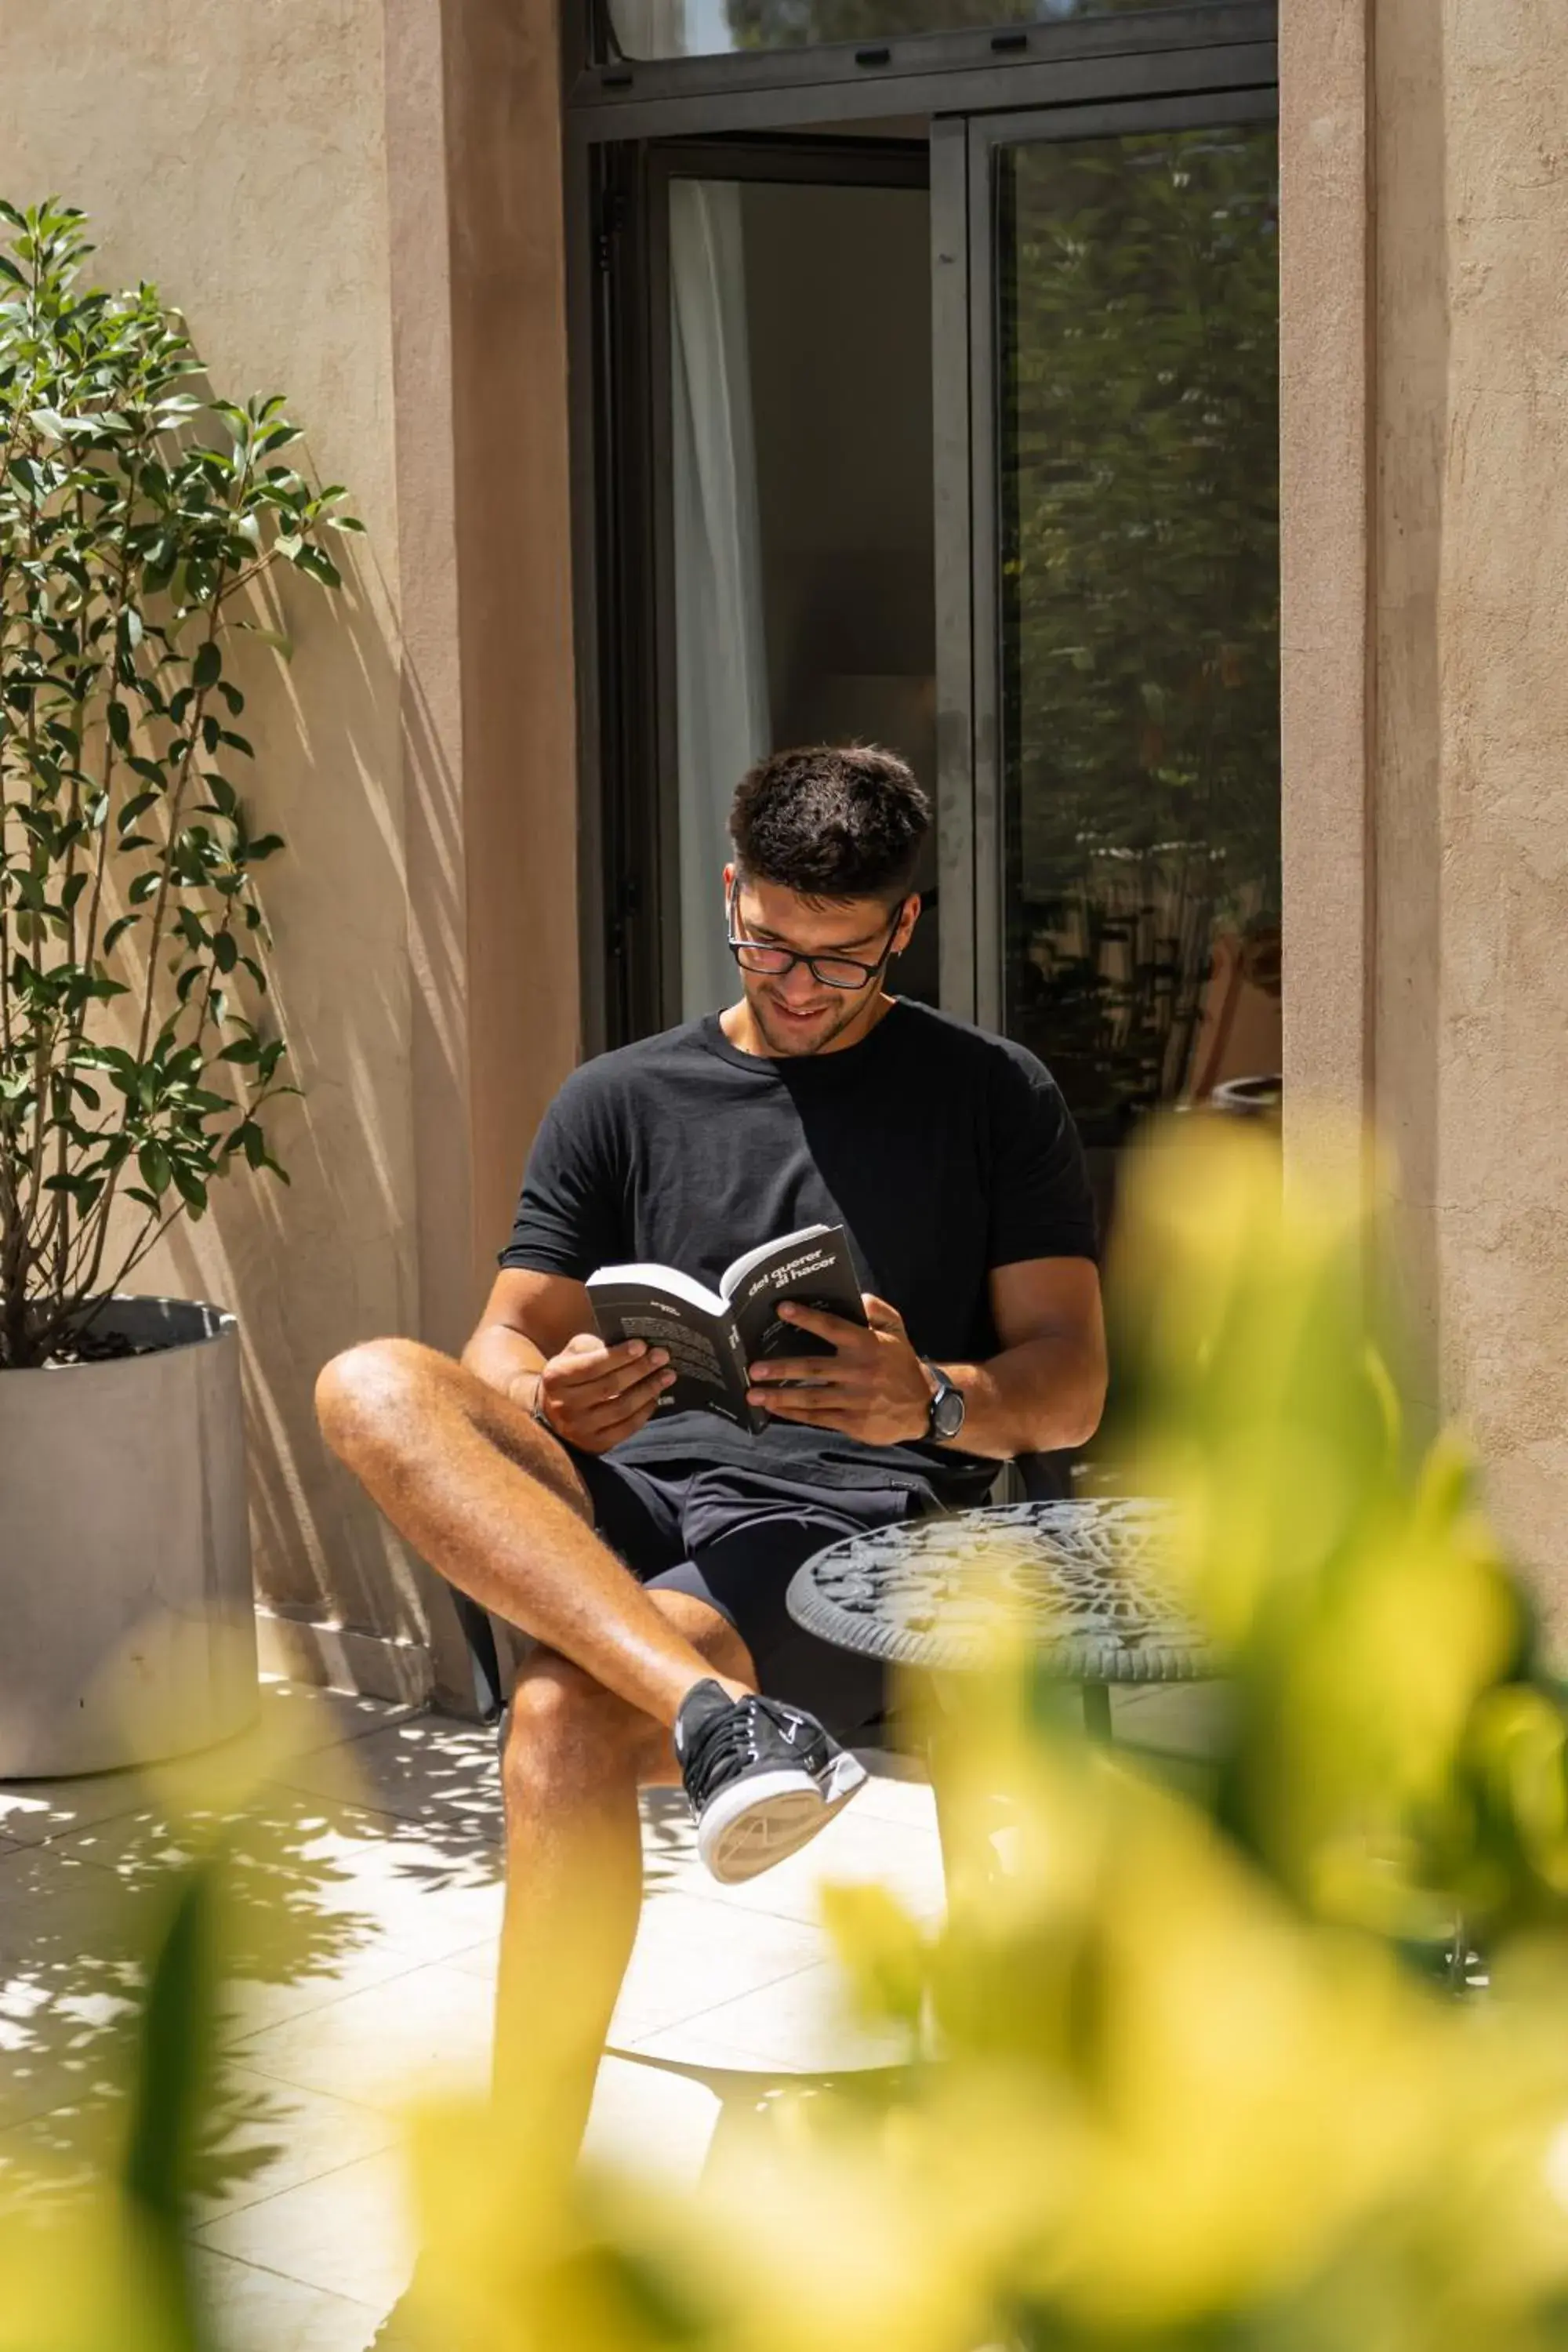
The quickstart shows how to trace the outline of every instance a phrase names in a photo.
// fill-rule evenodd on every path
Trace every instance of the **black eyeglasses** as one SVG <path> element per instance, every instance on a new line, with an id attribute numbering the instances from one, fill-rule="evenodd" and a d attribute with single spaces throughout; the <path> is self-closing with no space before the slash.
<path id="1" fill-rule="evenodd" d="M 895 911 L 879 954 L 873 963 L 838 955 L 817 956 L 735 937 L 739 882 L 731 888 L 728 945 L 741 970 L 760 975 L 782 976 L 803 962 L 819 984 L 840 991 L 858 991 L 871 982 L 885 967 L 903 909 L 903 902 Z"/>

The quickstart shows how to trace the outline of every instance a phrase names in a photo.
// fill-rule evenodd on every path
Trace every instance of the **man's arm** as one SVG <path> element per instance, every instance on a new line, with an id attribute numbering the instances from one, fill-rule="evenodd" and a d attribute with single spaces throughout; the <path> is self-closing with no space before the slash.
<path id="1" fill-rule="evenodd" d="M 1095 1432 L 1103 1408 L 1108 1370 L 1098 1269 L 1086 1258 L 1033 1259 L 993 1270 L 989 1279 L 992 1311 L 1002 1349 L 984 1363 L 944 1363 L 940 1368 L 965 1398 L 965 1420 L 953 1450 L 1000 1460 L 1080 1445 Z M 782 1418 L 832 1429 L 873 1444 L 909 1443 L 927 1437 L 931 1384 L 894 1307 L 868 1295 L 868 1330 L 806 1307 L 784 1305 L 780 1316 L 833 1342 L 837 1353 L 829 1358 L 777 1359 L 752 1367 L 752 1397 Z M 778 1391 L 776 1382 L 808 1380 L 813 1388 Z"/>
<path id="2" fill-rule="evenodd" d="M 998 1459 L 1080 1446 L 1094 1434 L 1104 1407 L 1108 1373 L 1105 1332 L 1098 1268 L 1088 1258 L 1037 1259 L 992 1270 L 989 1281 L 993 1317 L 1002 1350 L 985 1363 L 941 1367 L 966 1399 L 965 1421 L 956 1443 L 960 1450 Z"/>
<path id="3" fill-rule="evenodd" d="M 531 1412 L 540 1412 L 553 1433 L 587 1453 L 602 1453 L 645 1424 L 674 1375 L 668 1370 L 668 1354 L 637 1339 L 608 1349 L 597 1336 L 585 1286 L 563 1276 L 510 1266 L 499 1272 L 479 1323 L 462 1353 L 465 1369 Z"/>

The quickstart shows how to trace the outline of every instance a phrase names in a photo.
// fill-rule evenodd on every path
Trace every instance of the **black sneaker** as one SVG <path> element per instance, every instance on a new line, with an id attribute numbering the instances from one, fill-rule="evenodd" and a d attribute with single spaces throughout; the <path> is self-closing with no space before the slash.
<path id="1" fill-rule="evenodd" d="M 709 1678 L 695 1685 L 682 1704 L 674 1730 L 674 1746 L 698 1827 L 698 1852 L 712 1876 L 723 1883 L 737 1883 L 755 1875 L 802 1847 L 847 1802 L 868 1776 L 853 1755 L 839 1748 L 812 1715 L 784 1702 L 754 1695 L 731 1701 L 718 1683 Z"/>

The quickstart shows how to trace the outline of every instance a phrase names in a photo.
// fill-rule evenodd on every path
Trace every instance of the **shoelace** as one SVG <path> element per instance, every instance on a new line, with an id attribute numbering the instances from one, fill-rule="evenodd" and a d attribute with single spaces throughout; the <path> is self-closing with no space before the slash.
<path id="1" fill-rule="evenodd" d="M 684 1777 L 692 1801 L 700 1808 L 716 1787 L 736 1769 L 744 1769 L 759 1759 L 759 1735 L 764 1723 L 777 1730 L 786 1722 L 798 1719 L 763 1698 L 752 1696 L 719 1716 L 700 1734 L 689 1759 Z M 810 1737 L 799 1739 L 794 1757 L 805 1769 L 815 1769 L 816 1738 Z"/>

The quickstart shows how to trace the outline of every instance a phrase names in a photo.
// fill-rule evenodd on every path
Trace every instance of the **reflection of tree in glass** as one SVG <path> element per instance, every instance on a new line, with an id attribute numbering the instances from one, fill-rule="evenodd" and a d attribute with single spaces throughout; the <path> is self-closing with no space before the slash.
<path id="1" fill-rule="evenodd" d="M 1179 0 L 725 0 L 732 47 L 770 49 L 952 30 L 972 29 L 1016 22 L 1053 22 L 1176 4 Z"/>
<path id="2" fill-rule="evenodd" d="M 1108 1140 L 1129 1114 L 1177 1090 L 1189 1057 L 1215 920 L 1267 936 L 1279 908 L 1277 223 L 1275 133 L 1263 126 L 1023 146 L 1004 156 L 1000 189 L 1000 435 L 1004 758 L 1007 800 L 1009 1027 L 1048 1056 L 1090 1135 Z"/>

